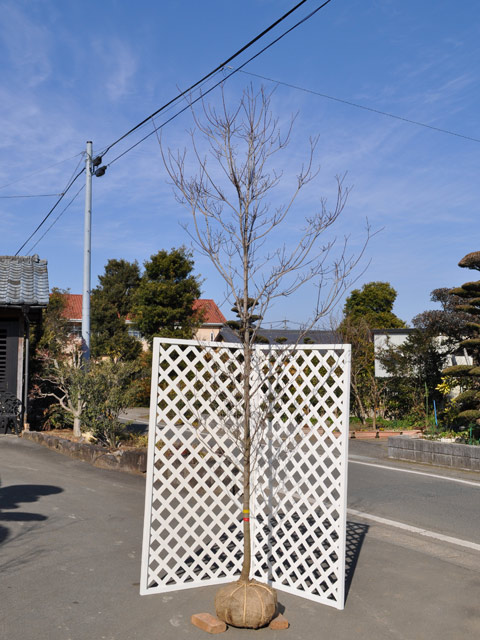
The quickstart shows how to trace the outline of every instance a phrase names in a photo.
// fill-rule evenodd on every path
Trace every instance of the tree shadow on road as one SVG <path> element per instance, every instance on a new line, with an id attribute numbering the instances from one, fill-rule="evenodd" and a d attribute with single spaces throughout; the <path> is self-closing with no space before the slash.
<path id="1" fill-rule="evenodd" d="M 54 494 L 62 492 L 62 488 L 51 485 L 40 485 L 27 484 L 23 485 L 12 485 L 5 487 L 0 487 L 0 522 L 24 522 L 45 521 L 48 517 L 42 514 L 18 510 L 22 503 L 37 502 L 40 497 Z M 0 524 L 0 544 L 4 543 L 8 538 L 10 533 L 8 528 Z"/>
<path id="2" fill-rule="evenodd" d="M 346 561 L 345 584 L 345 602 L 347 600 L 350 588 L 364 539 L 368 531 L 369 526 L 365 524 L 347 521 L 346 534 Z"/>

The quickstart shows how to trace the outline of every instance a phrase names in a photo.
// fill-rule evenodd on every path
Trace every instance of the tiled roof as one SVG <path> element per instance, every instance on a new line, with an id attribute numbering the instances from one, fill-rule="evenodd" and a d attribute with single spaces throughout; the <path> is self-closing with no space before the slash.
<path id="1" fill-rule="evenodd" d="M 47 306 L 49 298 L 47 260 L 41 260 L 37 254 L 30 256 L 0 256 L 0 306 L 14 305 Z"/>
<path id="2" fill-rule="evenodd" d="M 300 344 L 306 344 L 310 343 L 319 344 L 342 344 L 342 339 L 339 334 L 334 331 L 328 330 L 308 330 L 304 336 L 300 330 L 280 329 L 267 329 L 260 326 L 258 333 L 268 339 L 271 344 L 277 343 L 277 341 L 281 344 L 296 344 L 300 337 Z"/>
<path id="3" fill-rule="evenodd" d="M 226 320 L 225 318 L 216 304 L 213 299 L 198 299 L 194 301 L 193 306 L 194 311 L 200 310 L 203 314 L 203 320 L 204 324 L 225 324 Z"/>
<path id="4" fill-rule="evenodd" d="M 224 324 L 226 321 L 223 315 L 214 301 L 210 299 L 200 299 L 194 301 L 193 307 L 195 311 L 202 310 L 203 314 L 203 322 L 206 324 Z M 83 298 L 82 294 L 64 294 L 66 299 L 66 305 L 62 315 L 71 320 L 82 319 L 82 302 Z"/>
<path id="5" fill-rule="evenodd" d="M 306 344 L 342 344 L 342 339 L 340 335 L 333 331 L 325 330 L 308 330 L 304 337 L 299 330 L 268 329 L 259 326 L 258 335 L 267 339 L 268 343 L 273 344 L 295 344 L 299 341 L 299 345 Z M 240 342 L 238 335 L 227 325 L 221 329 L 218 339 L 227 342 Z"/>
<path id="6" fill-rule="evenodd" d="M 83 298 L 82 294 L 71 294 L 63 294 L 66 300 L 65 308 L 63 309 L 62 314 L 65 318 L 72 320 L 81 320 L 82 316 L 82 302 Z"/>

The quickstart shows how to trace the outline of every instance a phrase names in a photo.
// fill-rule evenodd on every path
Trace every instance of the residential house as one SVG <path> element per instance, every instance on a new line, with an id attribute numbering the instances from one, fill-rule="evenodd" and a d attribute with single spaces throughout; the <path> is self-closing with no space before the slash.
<path id="1" fill-rule="evenodd" d="M 47 261 L 40 259 L 38 255 L 31 256 L 0 256 L 0 393 L 12 395 L 23 402 L 24 421 L 27 417 L 29 345 L 30 325 L 41 321 L 41 310 L 48 305 L 49 294 Z"/>
<path id="2" fill-rule="evenodd" d="M 70 329 L 72 336 L 81 338 L 82 332 L 82 310 L 83 298 L 82 294 L 69 294 L 64 294 L 65 304 L 62 315 L 69 320 Z"/>
<path id="3" fill-rule="evenodd" d="M 400 329 L 377 329 L 372 331 L 374 343 L 375 363 L 375 376 L 383 378 L 390 376 L 379 360 L 379 356 L 382 351 L 388 347 L 399 347 L 407 340 L 408 336 L 416 330 L 411 328 L 402 328 Z M 446 361 L 445 366 L 459 365 L 464 364 L 472 364 L 472 359 L 465 349 L 460 349 L 448 355 Z M 442 348 L 445 340 L 441 335 L 436 338 L 439 348 Z"/>
<path id="4" fill-rule="evenodd" d="M 222 313 L 216 304 L 213 299 L 198 299 L 194 301 L 193 307 L 194 311 L 201 314 L 202 324 L 197 330 L 195 337 L 199 340 L 206 341 L 215 341 L 223 327 L 225 326 L 226 320 Z"/>
<path id="5" fill-rule="evenodd" d="M 206 341 L 214 341 L 225 324 L 225 318 L 216 304 L 213 299 L 198 299 L 194 301 L 193 307 L 194 311 L 201 313 L 202 324 L 197 330 L 195 338 Z M 65 294 L 66 304 L 63 314 L 70 322 L 72 334 L 81 338 L 82 312 L 82 302 L 83 298 L 82 294 L 69 294 Z M 140 333 L 132 319 L 127 318 L 126 322 L 128 326 L 128 330 L 129 334 L 140 339 L 142 338 Z"/>

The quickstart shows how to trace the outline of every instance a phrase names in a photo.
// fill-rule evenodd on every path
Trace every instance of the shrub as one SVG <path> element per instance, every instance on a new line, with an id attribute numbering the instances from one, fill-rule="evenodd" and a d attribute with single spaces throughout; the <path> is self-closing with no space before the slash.
<path id="1" fill-rule="evenodd" d="M 112 447 L 117 447 L 120 441 L 125 435 L 125 424 L 118 419 L 119 413 L 131 404 L 132 394 L 130 390 L 131 379 L 138 370 L 138 364 L 107 361 L 102 361 L 97 363 L 91 363 L 85 380 L 84 395 L 85 408 L 82 414 L 82 428 L 91 432 L 100 443 Z"/>

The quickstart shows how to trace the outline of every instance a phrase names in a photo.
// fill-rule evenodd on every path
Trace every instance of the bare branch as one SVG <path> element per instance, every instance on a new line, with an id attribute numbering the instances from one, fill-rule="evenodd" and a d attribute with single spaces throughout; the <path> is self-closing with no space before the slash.
<path id="1" fill-rule="evenodd" d="M 251 85 L 245 90 L 239 103 L 232 110 L 227 104 L 224 93 L 219 107 L 203 104 L 199 114 L 192 109 L 195 128 L 191 133 L 192 152 L 197 168 L 195 175 L 186 175 L 186 152 L 161 151 L 164 164 L 173 185 L 178 201 L 189 207 L 192 213 L 192 228 L 186 229 L 198 250 L 209 259 L 225 283 L 230 300 L 238 313 L 243 350 L 242 401 L 243 414 L 241 434 L 232 433 L 232 437 L 241 445 L 243 453 L 243 508 L 248 511 L 250 496 L 250 468 L 258 453 L 258 443 L 265 435 L 268 407 L 253 409 L 255 394 L 264 381 L 254 380 L 254 343 L 258 336 L 259 325 L 253 319 L 258 316 L 263 317 L 274 299 L 291 296 L 309 281 L 317 287 L 316 303 L 298 339 L 321 319 L 330 313 L 345 290 L 351 283 L 372 233 L 367 223 L 366 239 L 357 256 L 348 253 L 348 237 L 341 242 L 327 233 L 335 224 L 344 210 L 350 191 L 345 184 L 345 176 L 337 176 L 336 201 L 330 210 L 324 198 L 319 198 L 317 210 L 308 216 L 296 240 L 269 251 L 268 247 L 273 234 L 289 217 L 302 189 L 317 177 L 319 169 L 314 166 L 318 137 L 311 137 L 309 153 L 296 178 L 296 186 L 281 206 L 271 207 L 275 189 L 281 185 L 283 175 L 271 166 L 276 154 L 286 149 L 290 139 L 295 117 L 283 137 L 270 109 L 271 95 L 261 89 L 256 93 Z M 244 562 L 241 579 L 248 579 L 250 568 L 249 544 L 250 524 L 244 521 Z M 273 359 L 271 377 L 288 359 L 289 349 L 277 350 Z M 207 145 L 208 153 L 203 152 L 203 144 Z M 209 425 L 203 425 L 210 436 Z"/>

